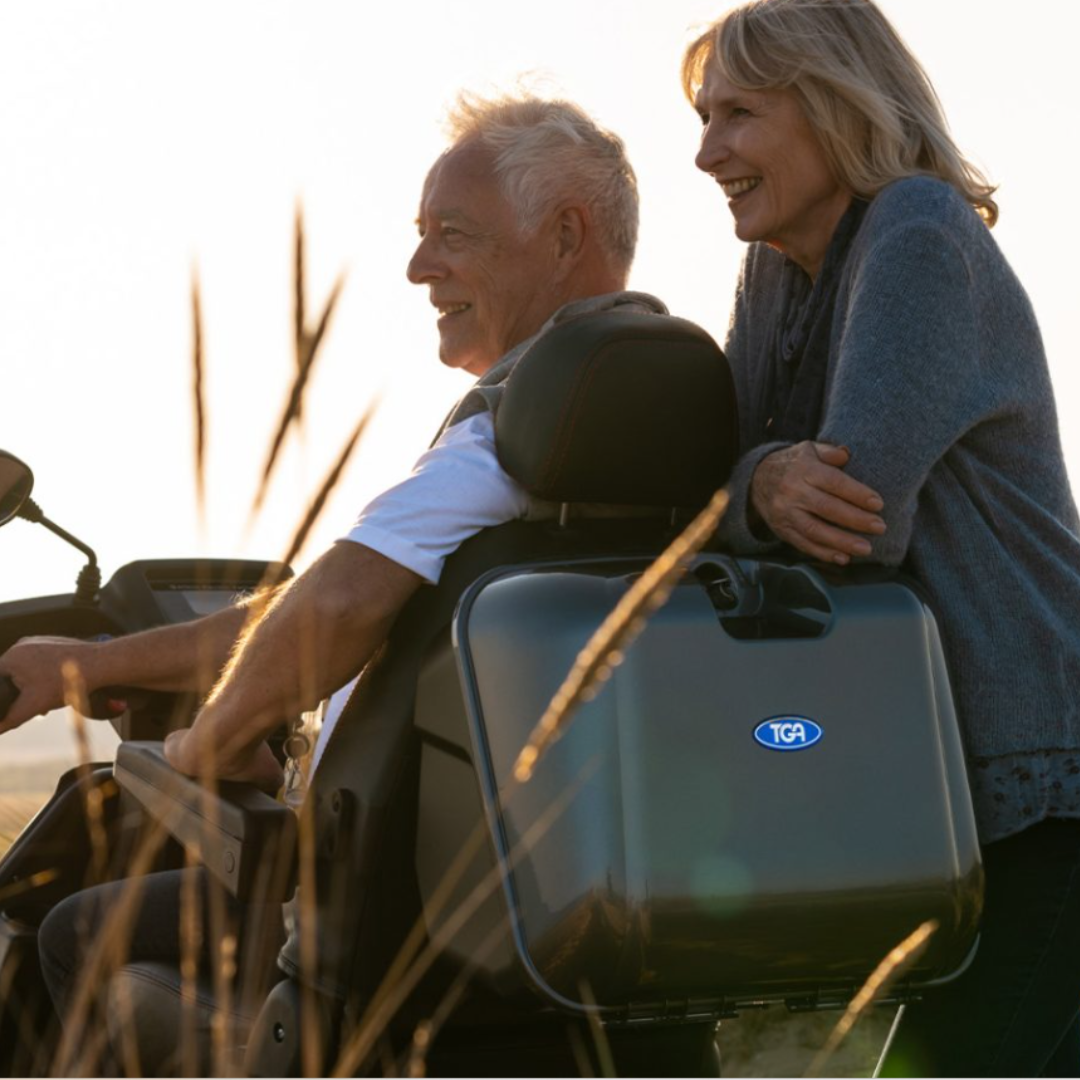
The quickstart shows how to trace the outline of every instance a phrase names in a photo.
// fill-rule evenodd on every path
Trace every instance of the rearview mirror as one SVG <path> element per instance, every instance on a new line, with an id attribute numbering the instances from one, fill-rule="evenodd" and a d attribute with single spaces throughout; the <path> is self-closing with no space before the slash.
<path id="1" fill-rule="evenodd" d="M 5 524 L 15 517 L 29 497 L 33 487 L 33 473 L 27 465 L 10 453 L 0 450 L 0 525 Z"/>

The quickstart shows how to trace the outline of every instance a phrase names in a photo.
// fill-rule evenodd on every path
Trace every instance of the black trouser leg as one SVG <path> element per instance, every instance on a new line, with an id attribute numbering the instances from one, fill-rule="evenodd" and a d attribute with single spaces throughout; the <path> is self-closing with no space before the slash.
<path id="1" fill-rule="evenodd" d="M 960 978 L 908 1007 L 885 1066 L 884 1076 L 1007 1077 L 1080 1076 L 1080 825 L 1080 821 L 1048 820 L 984 848 L 987 892 L 979 949 L 972 965 Z"/>

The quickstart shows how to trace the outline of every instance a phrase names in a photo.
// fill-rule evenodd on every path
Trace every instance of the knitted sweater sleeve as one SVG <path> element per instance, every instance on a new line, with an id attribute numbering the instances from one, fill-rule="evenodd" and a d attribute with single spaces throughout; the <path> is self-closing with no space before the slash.
<path id="1" fill-rule="evenodd" d="M 777 550 L 783 545 L 767 532 L 761 536 L 749 526 L 751 480 L 756 467 L 765 456 L 788 445 L 779 441 L 749 446 L 747 433 L 756 427 L 758 418 L 755 414 L 766 355 L 765 339 L 774 320 L 775 267 L 770 267 L 760 245 L 751 245 L 742 265 L 724 351 L 730 365 L 740 409 L 744 440 L 740 457 L 727 483 L 729 504 L 716 532 L 716 541 L 721 547 L 739 554 L 758 555 Z"/>
<path id="2" fill-rule="evenodd" d="M 871 561 L 898 566 L 907 551 L 921 490 L 933 466 L 972 428 L 999 407 L 1003 390 L 998 373 L 984 370 L 974 277 L 966 253 L 945 228 L 923 221 L 897 224 L 873 242 L 853 269 L 841 337 L 826 400 L 820 440 L 847 446 L 852 453 L 847 472 L 882 494 L 887 534 L 873 539 Z"/>

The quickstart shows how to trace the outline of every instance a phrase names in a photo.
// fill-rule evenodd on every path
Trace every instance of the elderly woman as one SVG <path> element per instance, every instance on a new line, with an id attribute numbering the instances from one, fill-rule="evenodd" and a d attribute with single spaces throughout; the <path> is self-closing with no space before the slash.
<path id="1" fill-rule="evenodd" d="M 970 971 L 908 1011 L 888 1066 L 900 1075 L 1080 1075 L 1080 571 L 1077 514 L 1064 468 L 1049 374 L 1031 303 L 990 234 L 998 213 L 990 184 L 954 145 L 927 75 L 871 0 L 756 0 L 729 13 L 690 46 L 683 61 L 684 86 L 704 124 L 696 164 L 720 184 L 746 252 L 727 345 L 739 396 L 743 445 L 721 538 L 737 553 L 763 553 L 783 545 L 840 565 L 861 559 L 901 567 L 922 584 L 939 619 L 963 730 L 987 877 L 982 943 Z"/>

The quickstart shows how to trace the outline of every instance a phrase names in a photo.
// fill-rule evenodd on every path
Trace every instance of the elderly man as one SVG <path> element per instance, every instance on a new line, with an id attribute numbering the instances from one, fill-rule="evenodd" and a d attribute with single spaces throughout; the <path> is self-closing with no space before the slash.
<path id="1" fill-rule="evenodd" d="M 444 559 L 474 532 L 525 515 L 529 496 L 501 470 L 495 455 L 493 419 L 504 379 L 531 341 L 549 325 L 584 311 L 627 305 L 650 311 L 666 310 L 652 297 L 622 292 L 633 256 L 637 229 L 637 186 L 621 142 L 572 104 L 525 97 L 492 101 L 462 98 L 450 118 L 453 142 L 426 177 L 418 217 L 420 240 L 407 269 L 410 282 L 427 286 L 439 318 L 440 360 L 481 378 L 458 404 L 438 438 L 407 479 L 366 506 L 352 530 L 287 587 L 196 621 L 97 643 L 51 638 L 24 639 L 0 658 L 0 672 L 11 676 L 20 692 L 0 732 L 63 704 L 65 665 L 76 664 L 89 692 L 109 685 L 210 692 L 192 725 L 168 738 L 165 753 L 178 770 L 278 786 L 282 773 L 264 738 L 285 721 L 343 686 L 334 699 L 342 702 L 353 679 L 385 637 L 404 604 L 421 585 L 438 581 Z M 119 881 L 95 887 L 57 904 L 41 926 L 38 939 L 42 970 L 58 1013 L 64 1016 L 86 941 L 123 886 Z M 130 928 L 129 958 L 178 962 L 181 873 L 167 871 L 143 880 L 144 902 Z"/>
<path id="2" fill-rule="evenodd" d="M 621 142 L 571 104 L 524 97 L 491 101 L 462 98 L 451 116 L 452 145 L 434 164 L 423 186 L 418 222 L 420 241 L 406 271 L 411 282 L 427 286 L 438 318 L 441 362 L 482 378 L 455 410 L 439 438 L 405 481 L 376 498 L 361 514 L 352 531 L 268 602 L 252 601 L 199 620 L 100 643 L 28 638 L 0 657 L 0 673 L 11 676 L 20 692 L 0 732 L 63 703 L 63 666 L 76 663 L 89 691 L 117 684 L 167 690 L 205 689 L 221 673 L 191 728 L 169 736 L 165 753 L 177 769 L 193 775 L 208 773 L 275 786 L 281 773 L 264 740 L 269 731 L 350 681 L 378 648 L 403 605 L 423 582 L 437 582 L 445 557 L 479 529 L 525 515 L 529 497 L 500 468 L 495 456 L 492 418 L 505 379 L 517 357 L 547 325 L 578 312 L 627 304 L 653 311 L 666 310 L 652 297 L 624 292 L 637 232 L 637 186 Z"/>

